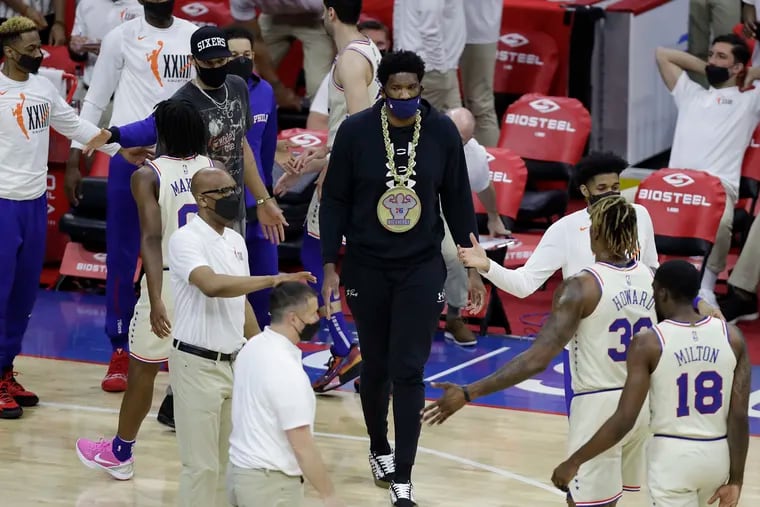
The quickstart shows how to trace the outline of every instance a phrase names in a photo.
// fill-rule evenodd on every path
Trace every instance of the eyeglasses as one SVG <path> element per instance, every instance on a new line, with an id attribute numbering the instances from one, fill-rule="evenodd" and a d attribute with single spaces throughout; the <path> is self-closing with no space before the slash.
<path id="1" fill-rule="evenodd" d="M 241 189 L 237 186 L 229 186 L 227 187 L 219 188 L 205 191 L 200 193 L 202 195 L 215 194 L 219 194 L 226 197 L 230 195 L 237 195 L 241 193 Z"/>

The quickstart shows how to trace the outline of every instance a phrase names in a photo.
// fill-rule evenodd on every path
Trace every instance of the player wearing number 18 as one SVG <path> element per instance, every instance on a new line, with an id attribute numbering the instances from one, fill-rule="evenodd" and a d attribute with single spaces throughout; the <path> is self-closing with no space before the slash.
<path id="1" fill-rule="evenodd" d="M 626 354 L 633 335 L 651 326 L 656 318 L 652 289 L 653 275 L 650 268 L 634 260 L 639 249 L 635 208 L 620 196 L 609 196 L 590 206 L 590 245 L 597 262 L 579 273 L 566 279 L 554 294 L 552 312 L 530 348 L 489 376 L 467 386 L 459 386 L 447 383 L 432 385 L 446 389 L 443 397 L 423 410 L 423 420 L 439 424 L 469 401 L 515 385 L 546 369 L 568 344 L 573 395 L 570 407 L 568 441 L 569 452 L 575 451 L 595 433 L 605 419 L 615 412 L 626 377 Z M 642 410 L 638 418 L 631 422 L 633 430 L 616 446 L 591 460 L 582 467 L 570 488 L 568 502 L 571 506 L 615 506 L 623 491 L 638 491 L 644 474 L 644 447 L 648 434 L 648 410 Z"/>
<path id="2" fill-rule="evenodd" d="M 658 268 L 653 284 L 655 304 L 660 323 L 648 331 L 636 335 L 631 344 L 627 362 L 628 376 L 617 410 L 591 439 L 555 470 L 552 480 L 558 488 L 567 489 L 579 466 L 604 452 L 627 434 L 648 395 L 651 409 L 651 441 L 648 447 L 648 486 L 652 505 L 659 507 L 704 507 L 719 500 L 719 507 L 735 507 L 739 501 L 748 447 L 748 413 L 750 378 L 750 367 L 744 340 L 737 328 L 713 317 L 702 317 L 693 310 L 691 302 L 700 289 L 700 274 L 686 261 L 669 261 Z"/>

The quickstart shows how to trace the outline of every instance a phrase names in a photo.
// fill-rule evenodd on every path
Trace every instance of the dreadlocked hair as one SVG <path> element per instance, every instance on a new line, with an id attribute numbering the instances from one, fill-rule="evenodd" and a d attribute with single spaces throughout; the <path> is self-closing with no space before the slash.
<path id="1" fill-rule="evenodd" d="M 17 40 L 22 33 L 37 31 L 37 27 L 34 21 L 24 16 L 16 16 L 8 19 L 1 24 L 0 25 L 0 43 L 5 46 L 14 41 Z"/>
<path id="2" fill-rule="evenodd" d="M 591 206 L 589 211 L 591 220 L 591 226 L 595 234 L 599 234 L 607 246 L 610 255 L 620 258 L 631 259 L 638 257 L 639 248 L 636 211 L 632 205 L 621 196 L 610 196 L 600 200 Z"/>

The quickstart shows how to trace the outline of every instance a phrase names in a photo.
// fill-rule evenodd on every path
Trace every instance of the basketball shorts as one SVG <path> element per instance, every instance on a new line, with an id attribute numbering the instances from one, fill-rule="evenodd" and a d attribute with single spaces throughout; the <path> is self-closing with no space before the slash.
<path id="1" fill-rule="evenodd" d="M 320 205 L 316 190 L 315 191 L 309 205 L 306 218 L 306 225 L 307 233 L 314 238 L 318 239 L 320 238 L 319 231 L 319 213 Z"/>
<path id="2" fill-rule="evenodd" d="M 711 441 L 702 441 L 653 436 L 649 441 L 647 449 L 648 461 L 648 487 L 652 507 L 708 507 L 707 502 L 717 489 L 728 480 L 730 460 L 727 439 Z"/>
<path id="3" fill-rule="evenodd" d="M 569 486 L 570 494 L 577 507 L 604 505 L 614 501 L 622 496 L 623 491 L 639 491 L 645 472 L 645 448 L 649 433 L 649 405 L 647 399 L 632 430 L 616 445 L 581 466 L 577 475 Z M 570 407 L 568 442 L 568 450 L 570 455 L 587 442 L 616 410 L 622 390 L 588 393 L 578 393 L 572 399 Z"/>
<path id="4" fill-rule="evenodd" d="M 171 335 L 162 339 L 154 334 L 151 329 L 150 316 L 150 305 L 147 286 L 147 277 L 143 276 L 141 280 L 141 290 L 130 325 L 129 336 L 130 355 L 140 361 L 148 363 L 159 363 L 167 361 L 172 342 Z M 161 297 L 165 306 L 170 323 L 174 323 L 174 301 L 170 278 L 170 273 L 167 269 L 163 271 L 162 293 Z"/>

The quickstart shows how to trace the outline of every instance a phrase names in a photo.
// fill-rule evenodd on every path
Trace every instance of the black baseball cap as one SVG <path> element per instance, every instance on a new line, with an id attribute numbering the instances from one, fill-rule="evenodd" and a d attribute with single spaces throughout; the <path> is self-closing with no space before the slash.
<path id="1" fill-rule="evenodd" d="M 232 55 L 228 47 L 226 34 L 220 28 L 213 26 L 204 26 L 195 31 L 191 37 L 191 52 L 194 58 L 204 61 L 219 58 L 231 57 Z"/>

